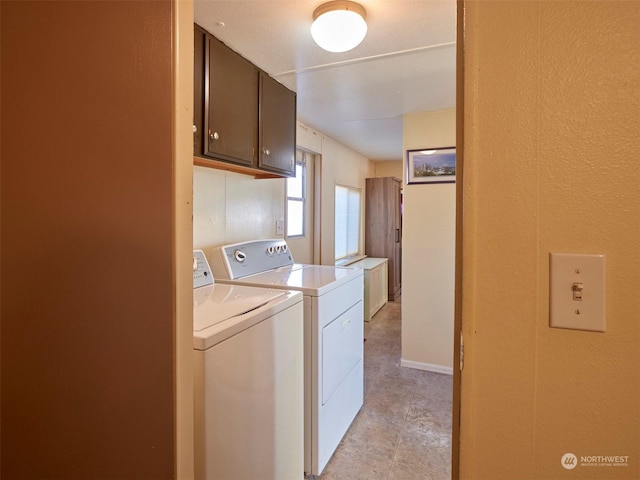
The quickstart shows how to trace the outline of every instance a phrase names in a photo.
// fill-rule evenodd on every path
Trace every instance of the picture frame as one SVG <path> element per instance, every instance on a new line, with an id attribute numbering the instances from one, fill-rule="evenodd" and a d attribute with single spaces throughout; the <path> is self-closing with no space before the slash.
<path id="1" fill-rule="evenodd" d="M 407 150 L 407 159 L 406 184 L 432 184 L 455 183 L 456 177 L 456 147 L 441 147 L 439 148 L 427 148 L 423 149 Z"/>

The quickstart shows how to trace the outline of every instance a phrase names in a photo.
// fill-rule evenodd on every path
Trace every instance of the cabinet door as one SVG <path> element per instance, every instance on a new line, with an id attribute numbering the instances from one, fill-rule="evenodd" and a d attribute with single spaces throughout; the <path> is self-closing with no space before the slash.
<path id="1" fill-rule="evenodd" d="M 370 299 L 368 315 L 370 319 L 382 306 L 382 289 L 381 268 L 382 267 L 378 266 L 370 270 L 369 275 L 369 291 Z"/>
<path id="2" fill-rule="evenodd" d="M 380 178 L 366 178 L 366 215 L 365 254 L 374 257 L 388 258 L 388 299 L 393 301 L 401 292 L 401 237 L 402 233 L 401 216 L 401 190 L 400 181 L 391 177 L 384 177 Z"/>
<path id="3" fill-rule="evenodd" d="M 393 256 L 394 260 L 392 276 L 393 274 L 393 286 L 394 294 L 393 299 L 400 294 L 401 286 L 401 266 L 402 262 L 401 257 L 401 234 L 402 230 L 401 225 L 401 189 L 400 182 L 394 180 L 390 182 L 389 201 L 392 206 L 390 214 L 393 222 L 393 236 L 392 240 L 393 244 Z"/>
<path id="4" fill-rule="evenodd" d="M 260 72 L 260 129 L 259 168 L 284 174 L 288 176 L 295 176 L 296 114 L 296 94 L 263 72 Z"/>
<path id="5" fill-rule="evenodd" d="M 204 99 L 204 77 L 205 55 L 205 43 L 206 37 L 205 32 L 196 25 L 194 28 L 194 98 L 193 121 L 193 152 L 194 156 L 203 155 L 204 123 L 203 113 Z"/>
<path id="6" fill-rule="evenodd" d="M 223 160 L 246 165 L 255 166 L 257 162 L 258 77 L 258 70 L 254 65 L 213 37 L 208 34 L 205 70 L 205 128 L 204 155 Z"/>

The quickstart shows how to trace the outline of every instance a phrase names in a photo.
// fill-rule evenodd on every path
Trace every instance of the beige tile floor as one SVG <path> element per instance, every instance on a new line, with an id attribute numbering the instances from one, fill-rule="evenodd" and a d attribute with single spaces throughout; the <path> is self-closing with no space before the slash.
<path id="1" fill-rule="evenodd" d="M 400 366 L 400 301 L 387 303 L 365 326 L 364 405 L 345 435 L 319 479 L 328 480 L 450 480 L 452 385 L 452 376 L 412 369 Z"/>

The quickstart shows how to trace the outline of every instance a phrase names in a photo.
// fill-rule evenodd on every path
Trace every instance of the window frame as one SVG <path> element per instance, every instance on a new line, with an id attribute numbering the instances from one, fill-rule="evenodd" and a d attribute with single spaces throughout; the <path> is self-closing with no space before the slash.
<path id="1" fill-rule="evenodd" d="M 297 174 L 297 167 L 301 166 L 301 176 L 300 180 L 301 184 L 301 197 L 289 196 L 289 182 L 290 178 L 287 178 L 285 184 L 286 208 L 285 238 L 300 238 L 306 236 L 307 225 L 306 210 L 307 202 L 306 169 L 307 167 L 303 152 L 297 149 L 294 170 Z M 300 202 L 301 206 L 302 217 L 301 221 L 302 225 L 302 232 L 298 234 L 290 235 L 288 231 L 290 223 L 290 214 L 289 201 Z M 297 175 L 293 178 L 297 179 Z"/>
<path id="2" fill-rule="evenodd" d="M 362 245 L 363 203 L 363 192 L 361 188 L 336 183 L 334 189 L 334 260 L 335 264 L 343 265 L 363 256 L 361 249 Z M 338 209 L 338 205 L 335 201 L 339 188 L 345 189 L 349 192 L 357 194 L 358 201 L 357 210 L 357 226 L 350 228 L 348 224 L 345 230 L 347 237 L 352 230 L 356 235 L 355 243 L 357 249 L 353 252 L 345 251 L 346 255 L 338 256 L 337 248 L 339 244 L 337 237 L 339 231 L 337 223 L 339 218 Z M 347 250 L 348 250 L 349 239 L 347 239 Z M 347 211 L 347 223 L 349 216 Z"/>

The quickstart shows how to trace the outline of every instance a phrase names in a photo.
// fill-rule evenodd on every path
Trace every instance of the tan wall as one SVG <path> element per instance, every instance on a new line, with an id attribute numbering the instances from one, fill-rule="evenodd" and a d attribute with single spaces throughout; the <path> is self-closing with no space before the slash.
<path id="1" fill-rule="evenodd" d="M 404 177 L 403 172 L 403 163 L 400 159 L 395 161 L 379 161 L 373 162 L 376 177 L 394 177 L 399 179 L 402 181 Z"/>
<path id="2" fill-rule="evenodd" d="M 640 207 L 638 158 L 640 113 L 638 64 L 640 56 L 640 3 L 623 1 L 466 2 L 464 147 L 463 328 L 465 339 L 465 367 L 462 374 L 461 479 L 640 478 L 640 294 Z M 606 255 L 607 333 L 552 329 L 548 326 L 549 252 L 601 253 Z M 561 457 L 566 453 L 575 453 L 579 465 L 583 456 L 628 455 L 628 466 L 578 466 L 570 472 L 561 466 Z"/>
<path id="3" fill-rule="evenodd" d="M 442 184 L 424 185 L 404 185 L 403 201 L 404 205 L 402 251 L 402 361 L 404 365 L 451 374 L 453 362 L 453 337 L 454 303 L 456 184 Z M 427 148 L 448 147 L 455 145 L 456 111 L 452 110 L 407 114 L 404 118 L 404 150 Z"/>
<path id="4" fill-rule="evenodd" d="M 2 478 L 173 478 L 175 470 L 174 332 L 176 307 L 174 284 L 174 193 L 172 50 L 172 5 L 170 1 L 128 2 L 0 2 L 2 58 L 2 208 L 1 212 L 2 258 L 1 350 L 2 354 Z"/>

